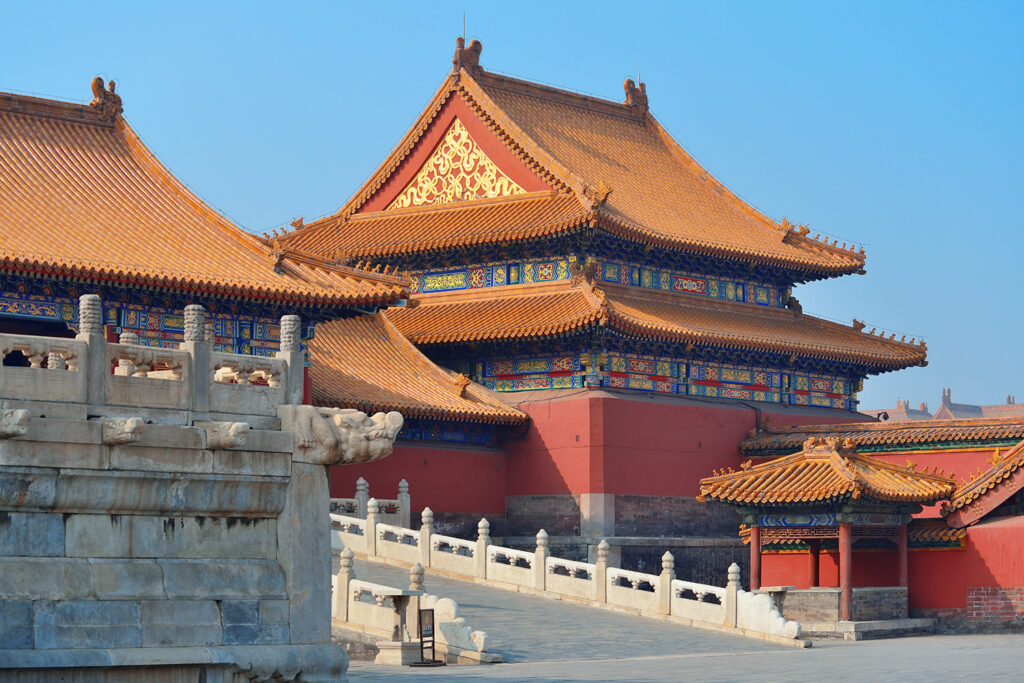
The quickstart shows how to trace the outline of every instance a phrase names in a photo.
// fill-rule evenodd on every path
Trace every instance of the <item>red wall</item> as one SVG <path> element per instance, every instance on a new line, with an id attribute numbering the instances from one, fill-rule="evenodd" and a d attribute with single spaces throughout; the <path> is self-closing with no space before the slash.
<path id="1" fill-rule="evenodd" d="M 576 397 L 518 406 L 531 415 L 531 425 L 525 440 L 504 444 L 509 456 L 509 495 L 601 493 L 680 496 L 697 496 L 700 479 L 710 475 L 714 468 L 738 466 L 742 459 L 738 446 L 755 425 L 756 413 L 750 408 L 731 405 L 631 399 L 590 392 Z M 840 413 L 833 417 L 762 411 L 776 425 L 835 423 L 854 421 L 851 413 Z"/>
<path id="2" fill-rule="evenodd" d="M 348 498 L 354 496 L 356 480 L 360 477 L 367 479 L 371 496 L 390 499 L 397 496 L 398 482 L 404 478 L 409 484 L 413 511 L 429 507 L 436 513 L 461 512 L 498 515 L 504 515 L 506 482 L 505 454 L 500 451 L 459 447 L 423 447 L 399 442 L 390 456 L 377 462 L 357 465 L 339 465 L 330 468 L 330 496 Z"/>
<path id="3" fill-rule="evenodd" d="M 969 591 L 981 587 L 1024 588 L 1024 516 L 977 524 L 969 529 L 963 550 L 911 550 L 909 554 L 909 600 L 911 609 L 938 610 L 961 610 L 967 608 Z M 897 584 L 897 557 L 895 551 L 854 551 L 854 586 L 889 586 Z M 807 553 L 767 553 L 762 556 L 762 585 L 794 585 L 800 588 L 807 588 Z M 820 557 L 820 586 L 834 586 L 838 584 L 838 554 L 822 553 Z"/>

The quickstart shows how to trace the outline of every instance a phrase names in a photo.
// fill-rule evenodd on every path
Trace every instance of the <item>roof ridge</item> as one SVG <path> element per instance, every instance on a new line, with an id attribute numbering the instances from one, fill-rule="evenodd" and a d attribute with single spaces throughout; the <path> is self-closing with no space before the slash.
<path id="1" fill-rule="evenodd" d="M 8 111 L 19 114 L 61 119 L 88 124 L 108 127 L 114 124 L 110 121 L 103 120 L 98 110 L 87 103 L 83 103 L 11 92 L 0 92 L 0 111 Z"/>
<path id="2" fill-rule="evenodd" d="M 532 96 L 537 96 L 536 91 L 556 96 L 561 103 L 586 109 L 594 109 L 589 105 L 595 105 L 604 109 L 601 113 L 631 119 L 641 124 L 634 114 L 631 107 L 621 102 L 560 87 L 529 80 L 497 72 L 488 71 L 481 68 L 477 72 L 478 76 L 491 82 L 494 87 L 509 91 Z"/>
<path id="3" fill-rule="evenodd" d="M 440 212 L 469 210 L 487 205 L 498 204 L 536 201 L 557 196 L 562 193 L 556 190 L 540 190 L 524 193 L 472 199 L 443 204 L 432 204 L 412 205 L 407 207 L 382 209 L 377 211 L 354 213 L 341 220 L 342 224 L 351 222 L 412 214 L 417 215 Z M 301 229 L 309 228 L 305 224 Z"/>

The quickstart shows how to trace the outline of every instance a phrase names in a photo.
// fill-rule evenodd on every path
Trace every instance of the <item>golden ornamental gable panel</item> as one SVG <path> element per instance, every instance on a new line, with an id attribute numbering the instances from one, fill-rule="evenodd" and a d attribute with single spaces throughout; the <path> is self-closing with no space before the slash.
<path id="1" fill-rule="evenodd" d="M 500 171 L 498 167 L 479 147 L 459 120 L 455 119 L 438 146 L 416 176 L 402 192 L 387 208 L 392 209 L 525 194 L 525 190 Z"/>

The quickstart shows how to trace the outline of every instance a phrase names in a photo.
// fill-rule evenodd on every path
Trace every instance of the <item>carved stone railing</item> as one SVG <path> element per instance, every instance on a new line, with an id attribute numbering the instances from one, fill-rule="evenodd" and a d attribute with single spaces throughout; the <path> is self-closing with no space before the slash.
<path id="1" fill-rule="evenodd" d="M 262 428 L 276 428 L 278 406 L 301 404 L 303 387 L 303 359 L 298 343 L 299 317 L 285 315 L 281 320 L 281 350 L 272 358 L 214 352 L 205 335 L 206 315 L 201 305 L 186 306 L 184 340 L 176 350 L 139 345 L 136 334 L 124 333 L 118 343 L 107 343 L 102 324 L 102 303 L 97 295 L 83 295 L 80 300 L 80 330 L 75 339 L 0 334 L 0 359 L 19 351 L 28 361 L 29 367 L 0 366 L 0 397 L 13 407 L 25 408 L 35 415 L 53 414 L 53 403 L 79 404 L 78 410 L 63 406 L 60 413 L 66 416 L 115 415 L 153 410 L 145 416 L 158 422 L 172 420 L 165 411 L 189 412 L 193 420 L 207 420 L 217 416 L 243 415 L 263 421 Z"/>
<path id="2" fill-rule="evenodd" d="M 424 568 L 418 563 L 411 564 L 409 588 L 405 589 L 359 580 L 355 574 L 352 549 L 345 549 L 341 554 L 339 571 L 333 579 L 332 624 L 337 627 L 380 638 L 376 662 L 380 664 L 408 664 L 419 660 L 420 654 L 416 621 L 419 608 L 434 610 L 434 626 L 435 654 L 453 663 L 493 663 L 502 661 L 501 655 L 487 654 L 487 633 L 480 631 L 473 631 L 459 615 L 458 605 L 450 599 L 429 595 L 423 592 Z"/>
<path id="3" fill-rule="evenodd" d="M 428 507 L 423 510 L 420 530 L 378 522 L 376 500 L 368 501 L 370 512 L 365 520 L 349 516 L 332 514 L 332 546 L 337 551 L 353 551 L 367 558 L 412 565 L 417 563 L 434 572 L 516 590 L 527 588 L 558 599 L 571 598 L 590 604 L 606 605 L 641 615 L 661 615 L 690 625 L 735 630 L 740 633 L 765 635 L 784 640 L 796 640 L 800 632 L 800 623 L 784 620 L 768 597 L 746 593 L 740 589 L 739 568 L 735 563 L 729 567 L 727 586 L 721 587 L 675 579 L 675 559 L 669 551 L 663 555 L 661 574 L 649 574 L 609 566 L 609 544 L 603 540 L 599 545 L 597 562 L 589 563 L 551 557 L 548 548 L 548 534 L 543 530 L 537 533 L 537 547 L 533 552 L 490 544 L 488 520 L 480 520 L 476 541 L 433 533 L 434 515 Z"/>
<path id="4" fill-rule="evenodd" d="M 411 499 L 408 482 L 404 478 L 398 482 L 398 494 L 395 499 L 375 498 L 377 505 L 378 522 L 390 523 L 404 527 L 410 527 L 411 513 Z M 331 512 L 336 514 L 349 515 L 363 518 L 367 516 L 368 503 L 370 499 L 369 484 L 362 476 L 356 481 L 356 490 L 353 498 L 331 498 Z"/>
<path id="5" fill-rule="evenodd" d="M 82 360 L 86 355 L 88 346 L 83 342 L 71 339 L 9 334 L 0 334 L 0 362 L 12 352 L 19 352 L 29 361 L 29 367 L 0 367 L 0 397 L 36 401 L 40 400 L 85 403 L 87 390 L 85 374 L 79 371 Z"/>

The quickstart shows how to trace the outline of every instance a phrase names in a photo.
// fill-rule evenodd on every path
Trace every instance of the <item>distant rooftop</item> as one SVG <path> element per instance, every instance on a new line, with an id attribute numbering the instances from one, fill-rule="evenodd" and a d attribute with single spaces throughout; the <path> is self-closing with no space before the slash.
<path id="1" fill-rule="evenodd" d="M 918 408 L 910 408 L 909 400 L 898 400 L 896 408 L 861 410 L 862 413 L 873 416 L 883 422 L 900 422 L 924 420 L 942 420 L 976 418 L 997 418 L 1024 417 L 1024 404 L 1016 404 L 1014 395 L 1007 395 L 1005 403 L 989 405 L 978 405 L 952 402 L 950 388 L 944 388 L 939 408 L 933 414 L 929 412 L 927 403 L 920 403 Z"/>

